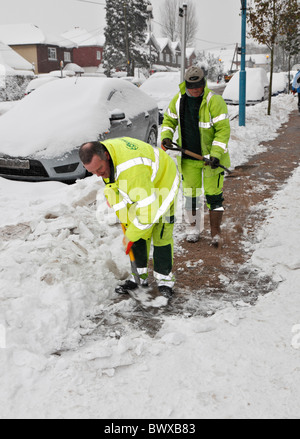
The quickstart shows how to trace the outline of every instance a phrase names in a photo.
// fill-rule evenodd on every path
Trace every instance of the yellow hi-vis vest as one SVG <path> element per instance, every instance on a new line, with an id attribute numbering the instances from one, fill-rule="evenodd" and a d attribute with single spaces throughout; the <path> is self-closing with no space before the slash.
<path id="1" fill-rule="evenodd" d="M 104 179 L 106 186 L 104 190 L 104 194 L 108 202 L 127 229 L 126 236 L 130 241 L 135 242 L 142 238 L 146 239 L 151 236 L 153 227 L 166 215 L 176 198 L 179 187 L 180 180 L 175 163 L 163 150 L 155 148 L 145 142 L 131 138 L 125 137 L 106 140 L 102 142 L 108 150 L 114 166 L 115 182 L 111 183 L 109 179 Z"/>
<path id="2" fill-rule="evenodd" d="M 215 94 L 206 86 L 204 90 L 204 96 L 199 111 L 199 128 L 201 143 L 202 155 L 205 156 L 209 155 L 218 158 L 223 166 L 230 167 L 230 159 L 228 145 L 230 138 L 230 126 L 227 106 L 222 96 Z M 181 110 L 181 101 L 186 92 L 185 82 L 179 85 L 180 91 L 171 101 L 167 110 L 164 115 L 164 120 L 162 125 L 161 140 L 168 138 L 172 140 L 178 127 L 178 136 L 177 143 L 182 147 L 182 134 L 181 127 L 183 114 Z M 206 176 L 208 177 L 222 172 L 222 168 L 212 169 L 209 167 L 205 167 Z"/>

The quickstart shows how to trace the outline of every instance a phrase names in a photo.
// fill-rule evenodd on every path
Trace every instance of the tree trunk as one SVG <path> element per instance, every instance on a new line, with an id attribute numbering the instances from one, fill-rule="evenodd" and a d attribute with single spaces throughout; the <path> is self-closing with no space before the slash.
<path id="1" fill-rule="evenodd" d="M 274 57 L 274 46 L 272 46 L 271 51 L 271 56 L 270 73 L 269 90 L 268 108 L 268 115 L 271 115 L 271 109 L 272 93 L 273 75 Z"/>

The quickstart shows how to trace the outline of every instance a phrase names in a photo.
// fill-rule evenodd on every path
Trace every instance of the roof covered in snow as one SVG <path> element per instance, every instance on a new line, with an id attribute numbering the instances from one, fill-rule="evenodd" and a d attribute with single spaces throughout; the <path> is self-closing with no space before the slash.
<path id="1" fill-rule="evenodd" d="M 169 48 L 172 53 L 175 53 L 173 48 L 172 45 L 171 41 L 167 38 L 156 38 L 157 41 L 160 47 L 161 53 L 166 47 L 170 47 Z"/>
<path id="2" fill-rule="evenodd" d="M 63 33 L 62 36 L 72 41 L 78 45 L 79 47 L 94 46 L 99 46 L 103 47 L 105 43 L 105 37 L 97 31 L 95 32 L 88 32 L 86 29 L 78 27 L 74 27 L 74 28 L 68 31 Z"/>
<path id="3" fill-rule="evenodd" d="M 189 58 L 194 54 L 195 54 L 195 49 L 193 48 L 186 48 L 186 57 Z"/>
<path id="4" fill-rule="evenodd" d="M 5 66 L 6 70 L 7 71 L 11 69 L 20 70 L 25 70 L 32 71 L 33 69 L 31 63 L 26 60 L 20 55 L 15 51 L 7 45 L 3 43 L 0 40 L 0 65 Z"/>
<path id="5" fill-rule="evenodd" d="M 15 45 L 22 45 L 45 44 L 51 44 L 56 46 L 70 48 L 78 46 L 73 42 L 64 37 L 51 34 L 46 34 L 37 26 L 28 22 L 23 24 L 12 24 L 0 25 L 0 41 L 10 46 Z"/>

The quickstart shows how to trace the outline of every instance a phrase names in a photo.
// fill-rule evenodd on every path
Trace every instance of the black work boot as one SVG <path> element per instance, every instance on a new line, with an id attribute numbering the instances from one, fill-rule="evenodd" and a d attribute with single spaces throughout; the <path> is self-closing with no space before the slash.
<path id="1" fill-rule="evenodd" d="M 119 285 L 115 288 L 115 292 L 119 294 L 129 294 L 129 290 L 130 291 L 137 289 L 140 286 L 144 288 L 147 288 L 148 286 L 148 282 L 147 280 L 143 280 L 141 281 L 141 285 L 138 285 L 137 283 L 130 280 L 125 280 L 125 282 L 124 283 Z"/>
<path id="2" fill-rule="evenodd" d="M 130 280 L 126 280 L 123 284 L 118 285 L 115 289 L 115 292 L 118 294 L 129 294 L 129 292 L 138 288 L 138 284 Z"/>
<path id="3" fill-rule="evenodd" d="M 169 299 L 173 296 L 173 292 L 174 293 L 172 288 L 168 286 L 164 285 L 163 286 L 159 286 L 158 288 L 160 293 L 161 294 L 168 299 Z"/>

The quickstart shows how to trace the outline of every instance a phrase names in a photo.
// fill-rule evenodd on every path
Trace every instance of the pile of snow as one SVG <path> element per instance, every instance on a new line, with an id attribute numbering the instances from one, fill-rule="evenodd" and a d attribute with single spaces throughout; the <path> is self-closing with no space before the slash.
<path id="1" fill-rule="evenodd" d="M 165 317 L 161 330 L 153 339 L 124 320 L 121 328 L 111 320 L 111 327 L 102 324 L 118 312 L 130 315 L 134 305 L 132 301 L 112 302 L 114 287 L 129 272 L 129 261 L 122 249 L 122 233 L 118 224 L 114 224 L 114 214 L 108 210 L 103 195 L 103 183 L 93 176 L 69 186 L 54 182 L 33 184 L 0 179 L 0 251 L 1 269 L 0 298 L 1 302 L 0 319 L 0 410 L 2 418 L 73 418 L 130 419 L 241 418 L 278 418 L 299 417 L 299 342 L 300 322 L 298 309 L 300 276 L 299 227 L 295 219 L 300 217 L 300 173 L 298 168 L 284 188 L 266 206 L 270 211 L 268 223 L 257 233 L 261 242 L 253 245 L 254 253 L 250 263 L 281 281 L 279 289 L 263 297 L 252 307 L 242 302 L 230 304 L 209 318 L 179 316 Z M 267 116 L 266 102 L 247 110 L 247 126 L 242 128 L 233 120 L 232 127 L 231 154 L 234 165 L 240 164 L 261 150 L 259 142 L 276 137 L 277 129 L 287 122 L 289 113 L 297 107 L 293 96 L 279 96 L 273 99 L 272 116 Z"/>

